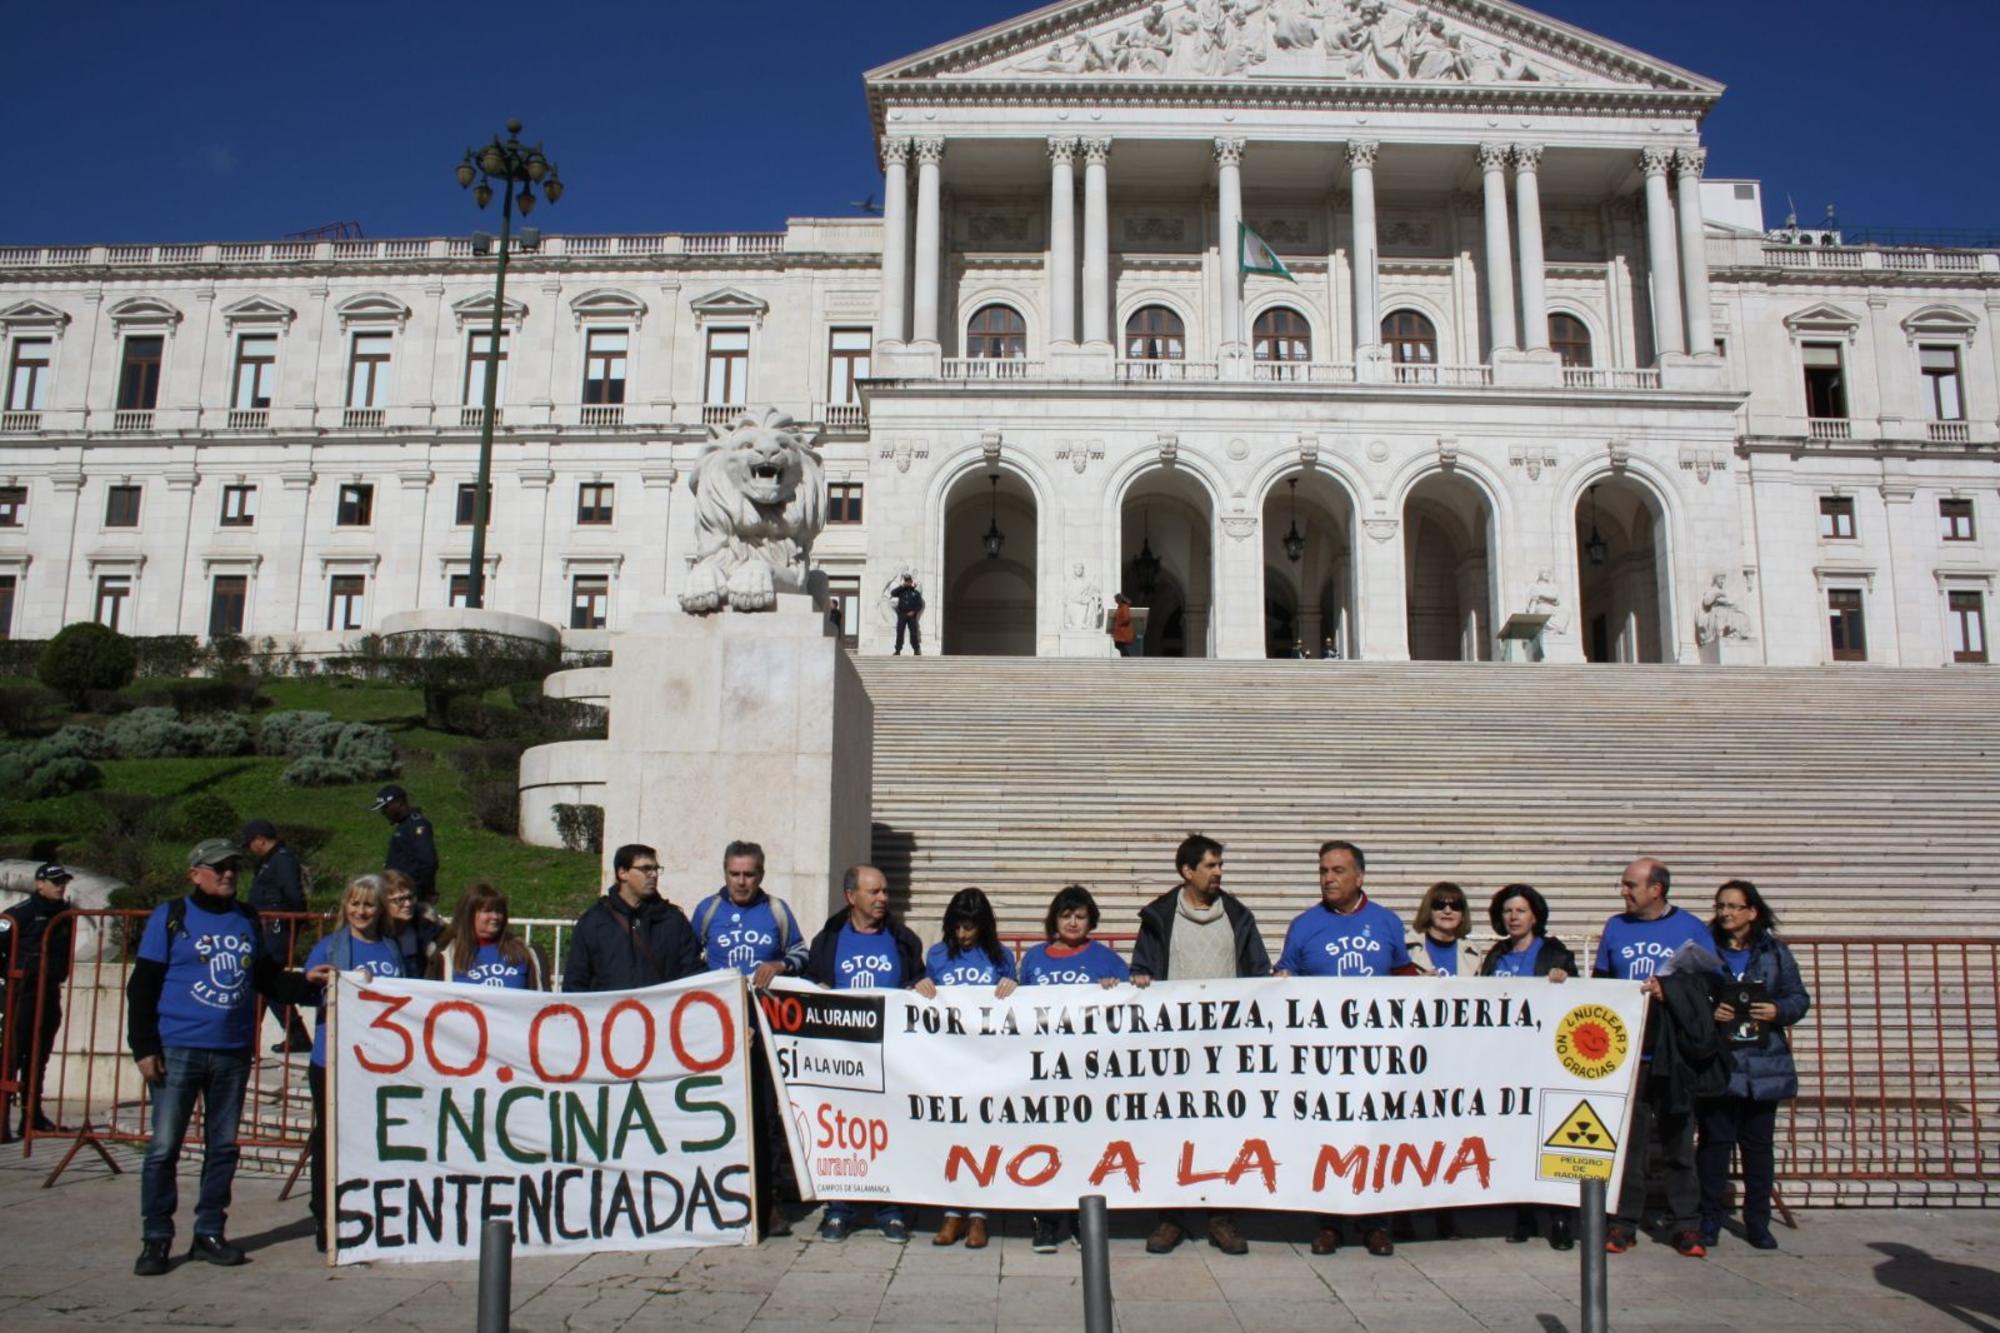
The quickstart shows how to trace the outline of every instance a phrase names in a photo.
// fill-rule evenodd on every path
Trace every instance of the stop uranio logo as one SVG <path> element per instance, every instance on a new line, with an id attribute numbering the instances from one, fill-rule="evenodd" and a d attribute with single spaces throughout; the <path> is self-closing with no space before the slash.
<path id="1" fill-rule="evenodd" d="M 1559 1022 L 1555 1036 L 1555 1051 L 1565 1070 L 1577 1077 L 1594 1080 L 1606 1077 L 1621 1067 L 1629 1053 L 1630 1039 L 1626 1025 L 1614 1010 L 1600 1004 L 1584 1004 L 1571 1009 Z"/>

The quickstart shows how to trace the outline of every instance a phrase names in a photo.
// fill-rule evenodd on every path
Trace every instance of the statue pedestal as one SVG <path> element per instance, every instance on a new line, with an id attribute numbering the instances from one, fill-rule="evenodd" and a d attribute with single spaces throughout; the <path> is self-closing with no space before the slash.
<path id="1" fill-rule="evenodd" d="M 616 846 L 637 841 L 658 848 L 662 894 L 686 910 L 720 887 L 723 849 L 732 838 L 759 842 L 767 855 L 766 891 L 788 901 L 808 936 L 827 918 L 847 866 L 870 860 L 872 777 L 872 704 L 851 661 L 831 634 L 823 608 L 804 594 L 780 594 L 775 611 L 694 616 L 676 610 L 638 616 L 631 629 L 614 635 L 608 682 L 609 729 L 603 772 L 605 883 Z"/>

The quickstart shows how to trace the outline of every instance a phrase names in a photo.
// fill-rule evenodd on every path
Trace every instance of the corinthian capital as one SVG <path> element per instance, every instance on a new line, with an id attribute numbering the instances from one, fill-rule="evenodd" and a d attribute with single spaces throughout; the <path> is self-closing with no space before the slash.
<path id="1" fill-rule="evenodd" d="M 1053 165 L 1063 166 L 1072 164 L 1078 147 L 1078 140 L 1074 137 L 1052 137 L 1047 140 L 1048 157 Z"/>
<path id="2" fill-rule="evenodd" d="M 891 164 L 907 164 L 911 142 L 908 138 L 884 136 L 879 143 L 885 166 Z"/>
<path id="3" fill-rule="evenodd" d="M 914 140 L 919 164 L 933 166 L 940 164 L 944 155 L 945 145 L 945 138 L 933 136 Z"/>
<path id="4" fill-rule="evenodd" d="M 1640 152 L 1640 163 L 1643 174 L 1647 176 L 1665 176 L 1671 164 L 1673 155 L 1671 150 L 1660 148 L 1646 148 Z"/>
<path id="5" fill-rule="evenodd" d="M 1230 167 L 1240 165 L 1246 141 L 1240 138 L 1216 138 L 1213 142 L 1215 160 L 1219 166 Z"/>
<path id="6" fill-rule="evenodd" d="M 1675 155 L 1675 166 L 1677 175 L 1684 177 L 1691 176 L 1698 178 L 1704 173 L 1707 153 L 1705 149 L 1680 149 Z"/>
<path id="7" fill-rule="evenodd" d="M 1379 148 L 1379 141 L 1350 141 L 1347 146 L 1347 159 L 1350 170 L 1373 170 Z"/>
<path id="8" fill-rule="evenodd" d="M 1109 137 L 1086 137 L 1079 140 L 1087 165 L 1103 166 L 1107 163 L 1112 141 Z"/>
<path id="9" fill-rule="evenodd" d="M 1514 145 L 1512 152 L 1512 158 L 1517 172 L 1537 172 L 1544 149 L 1542 145 L 1531 144 L 1529 145 Z"/>
<path id="10" fill-rule="evenodd" d="M 1504 170 L 1509 156 L 1509 146 L 1501 143 L 1483 143 L 1478 146 L 1478 159 L 1482 172 L 1495 172 Z"/>

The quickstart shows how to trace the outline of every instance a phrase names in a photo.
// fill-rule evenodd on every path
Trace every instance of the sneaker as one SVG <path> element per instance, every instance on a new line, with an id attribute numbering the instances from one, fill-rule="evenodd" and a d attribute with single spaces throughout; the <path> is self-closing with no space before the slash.
<path id="1" fill-rule="evenodd" d="M 911 1236 L 908 1222 L 899 1217 L 880 1221 L 880 1230 L 883 1238 L 890 1243 L 899 1245 L 906 1244 Z"/>
<path id="2" fill-rule="evenodd" d="M 158 1276 L 166 1273 L 170 1266 L 170 1240 L 147 1240 L 142 1243 L 142 1249 L 133 1267 L 134 1275 L 144 1277 Z"/>
<path id="3" fill-rule="evenodd" d="M 1039 1254 L 1051 1254 L 1058 1252 L 1060 1237 L 1058 1225 L 1055 1219 L 1038 1216 L 1034 1219 L 1031 1246 L 1032 1251 Z"/>
<path id="4" fill-rule="evenodd" d="M 1779 1249 L 1779 1244 L 1775 1236 L 1766 1224 L 1759 1226 L 1746 1226 L 1745 1240 L 1754 1249 L 1769 1251 Z"/>
<path id="5" fill-rule="evenodd" d="M 820 1240 L 830 1243 L 839 1243 L 847 1239 L 853 1228 L 853 1223 L 845 1217 L 828 1216 L 822 1222 L 817 1233 Z"/>
<path id="6" fill-rule="evenodd" d="M 219 1266 L 236 1266 L 245 1263 L 247 1258 L 244 1251 L 230 1243 L 220 1234 L 207 1235 L 196 1234 L 189 1253 L 191 1258 L 199 1258 Z"/>
<path id="7" fill-rule="evenodd" d="M 1672 1243 L 1677 1252 L 1685 1257 L 1706 1258 L 1707 1250 L 1699 1233 L 1692 1231 L 1685 1231 L 1674 1234 Z"/>
<path id="8" fill-rule="evenodd" d="M 1722 1233 L 1722 1227 L 1720 1222 L 1703 1222 L 1699 1229 L 1699 1237 L 1704 1246 L 1713 1247 L 1718 1244 Z"/>
<path id="9" fill-rule="evenodd" d="M 1622 1254 L 1632 1249 L 1637 1242 L 1634 1233 L 1618 1227 L 1612 1227 L 1607 1230 L 1605 1246 L 1606 1252 L 1612 1254 Z"/>

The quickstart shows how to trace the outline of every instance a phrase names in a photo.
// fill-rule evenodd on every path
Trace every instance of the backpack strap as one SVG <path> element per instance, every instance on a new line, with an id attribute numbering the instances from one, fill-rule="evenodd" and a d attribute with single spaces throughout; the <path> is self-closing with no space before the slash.
<path id="1" fill-rule="evenodd" d="M 720 905 L 720 894 L 708 897 L 698 906 L 692 924 L 696 935 L 705 950 L 707 931 Z"/>
<path id="2" fill-rule="evenodd" d="M 779 939 L 780 961 L 794 942 L 801 938 L 801 933 L 789 906 L 781 899 L 772 896 L 773 913 L 779 924 Z"/>
<path id="3" fill-rule="evenodd" d="M 169 945 L 178 936 L 188 935 L 185 922 L 188 905 L 188 899 L 184 896 L 176 899 L 168 905 L 166 920 L 166 935 Z"/>

